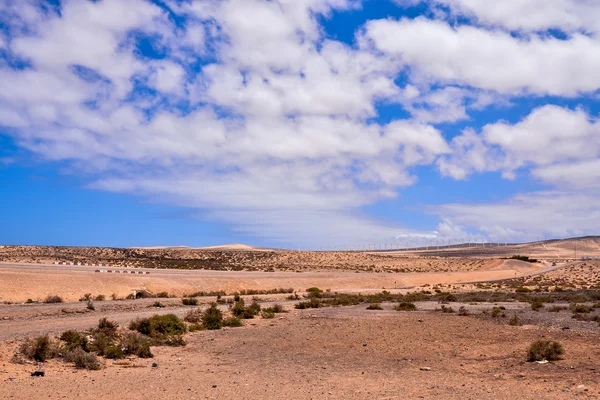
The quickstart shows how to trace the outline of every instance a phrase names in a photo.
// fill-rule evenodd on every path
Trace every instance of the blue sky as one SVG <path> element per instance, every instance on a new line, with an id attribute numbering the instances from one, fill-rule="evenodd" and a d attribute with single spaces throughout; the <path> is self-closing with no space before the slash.
<path id="1" fill-rule="evenodd" d="M 463 240 L 518 241 L 596 234 L 600 219 L 596 200 L 600 191 L 599 59 L 600 49 L 600 5 L 590 1 L 509 0 L 490 8 L 485 0 L 173 0 L 31 1 L 0 0 L 0 217 L 5 222 L 0 234 L 2 244 L 95 245 L 101 246 L 210 245 L 235 242 L 274 247 L 329 248 L 354 245 Z"/>

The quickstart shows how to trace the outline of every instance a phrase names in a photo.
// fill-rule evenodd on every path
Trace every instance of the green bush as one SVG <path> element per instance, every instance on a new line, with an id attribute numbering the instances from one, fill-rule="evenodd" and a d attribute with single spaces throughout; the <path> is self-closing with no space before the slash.
<path id="1" fill-rule="evenodd" d="M 317 298 L 322 297 L 322 295 L 323 291 L 320 289 L 316 287 L 311 287 L 305 290 L 307 291 L 308 297 L 313 297 Z"/>
<path id="2" fill-rule="evenodd" d="M 417 309 L 416 305 L 414 303 L 410 302 L 400 302 L 394 309 L 397 311 L 416 311 Z M 441 306 L 444 308 L 445 308 L 445 306 Z"/>
<path id="3" fill-rule="evenodd" d="M 275 313 L 286 313 L 287 311 L 281 305 L 277 303 L 270 307 L 264 308 L 264 311 Z"/>
<path id="4" fill-rule="evenodd" d="M 543 303 L 541 301 L 537 301 L 537 300 L 531 303 L 531 309 L 535 311 L 538 311 L 545 307 Z"/>
<path id="5" fill-rule="evenodd" d="M 572 313 L 589 313 L 592 311 L 591 307 L 581 304 L 573 304 L 572 303 L 571 308 Z"/>
<path id="6" fill-rule="evenodd" d="M 122 349 L 125 354 L 131 354 L 136 355 L 141 358 L 152 358 L 153 356 L 150 349 L 151 341 L 146 337 L 140 334 L 132 332 L 128 332 L 130 333 L 126 333 L 122 336 L 120 344 Z"/>
<path id="7" fill-rule="evenodd" d="M 373 303 L 366 307 L 367 310 L 383 310 L 383 309 L 379 303 Z"/>
<path id="8" fill-rule="evenodd" d="M 99 294 L 101 295 L 97 295 L 94 299 L 96 301 L 105 301 L 106 298 L 105 295 Z"/>
<path id="9" fill-rule="evenodd" d="M 537 340 L 536 342 L 532 343 L 527 352 L 527 360 L 531 362 L 536 361 L 541 361 L 545 360 L 552 361 L 559 360 L 564 353 L 563 346 L 559 343 L 555 341 L 545 340 Z"/>
<path id="10" fill-rule="evenodd" d="M 195 306 L 198 304 L 198 300 L 195 298 L 182 298 L 182 304 L 188 306 Z"/>
<path id="11" fill-rule="evenodd" d="M 68 351 L 73 350 L 79 348 L 86 350 L 88 346 L 88 341 L 86 337 L 75 331 L 71 330 L 67 330 L 61 334 L 60 339 L 65 342 L 65 350 Z"/>
<path id="12" fill-rule="evenodd" d="M 205 310 L 202 316 L 202 323 L 205 328 L 210 330 L 214 330 L 221 329 L 223 325 L 223 319 L 222 312 L 217 308 L 215 304 L 213 304 L 206 310 Z"/>
<path id="13" fill-rule="evenodd" d="M 243 325 L 242 321 L 238 318 L 234 317 L 232 317 L 224 319 L 222 325 L 225 327 L 239 327 L 243 326 Z"/>
<path id="14" fill-rule="evenodd" d="M 297 309 L 319 308 L 323 306 L 322 305 L 318 298 L 311 298 L 311 300 L 309 301 L 296 303 L 295 307 Z"/>
<path id="15" fill-rule="evenodd" d="M 160 338 L 171 335 L 180 335 L 186 332 L 186 327 L 183 321 L 173 314 L 168 314 L 164 315 L 155 315 L 149 318 L 139 318 L 131 322 L 129 326 L 129 330 L 134 330 L 153 338 Z"/>
<path id="16" fill-rule="evenodd" d="M 103 318 L 99 320 L 97 328 L 95 330 L 96 333 L 102 333 L 114 339 L 117 335 L 117 331 L 119 326 L 119 324 L 113 321 L 108 320 L 105 316 L 104 318 Z"/>
<path id="17" fill-rule="evenodd" d="M 87 352 L 80 348 L 76 348 L 67 352 L 64 357 L 64 361 L 73 363 L 77 369 L 96 370 L 101 370 L 101 364 L 97 357 L 93 354 Z"/>
<path id="18" fill-rule="evenodd" d="M 93 342 L 91 345 L 92 350 L 96 351 L 99 355 L 111 359 L 122 359 L 125 355 L 123 351 L 119 345 L 114 339 L 114 337 L 110 336 L 103 332 L 100 332 L 93 335 Z"/>

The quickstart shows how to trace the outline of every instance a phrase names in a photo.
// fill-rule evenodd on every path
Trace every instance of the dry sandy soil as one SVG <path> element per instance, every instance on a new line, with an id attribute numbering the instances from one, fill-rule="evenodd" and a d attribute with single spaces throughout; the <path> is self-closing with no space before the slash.
<path id="1" fill-rule="evenodd" d="M 274 319 L 252 319 L 240 328 L 196 332 L 186 335 L 187 346 L 181 348 L 153 347 L 154 359 L 104 360 L 105 368 L 99 371 L 80 371 L 56 359 L 43 364 L 13 364 L 11 360 L 24 337 L 47 333 L 56 335 L 67 329 L 86 331 L 104 316 L 125 326 L 134 318 L 169 313 L 183 316 L 188 310 L 178 298 L 158 299 L 166 308 L 152 308 L 155 299 L 95 302 L 96 311 L 87 310 L 85 302 L 76 302 L 85 293 L 125 296 L 135 288 L 180 295 L 200 291 L 265 290 L 288 287 L 300 292 L 311 286 L 347 292 L 406 292 L 443 284 L 444 290 L 473 291 L 483 280 L 510 289 L 518 285 L 590 287 L 600 284 L 600 261 L 570 262 L 570 247 L 576 243 L 581 255 L 595 256 L 598 238 L 501 247 L 454 248 L 403 252 L 300 252 L 257 249 L 196 249 L 178 248 L 122 249 L 8 246 L 0 247 L 0 317 L 0 398 L 28 399 L 49 398 L 138 399 L 229 398 L 346 399 L 529 399 L 600 398 L 600 327 L 596 322 L 574 320 L 570 311 L 550 312 L 548 307 L 539 312 L 532 311 L 529 303 L 499 303 L 506 317 L 490 318 L 491 303 L 451 304 L 456 310 L 461 304 L 469 310 L 470 316 L 435 312 L 441 305 L 433 301 L 417 303 L 419 312 L 396 312 L 390 302 L 382 304 L 384 311 L 366 311 L 365 305 L 297 311 L 285 294 L 260 296 L 265 306 L 277 301 L 291 311 Z M 525 363 L 525 349 L 538 338 L 558 340 L 565 346 L 565 359 L 547 364 Z M 103 262 L 110 270 L 133 271 L 128 265 L 151 274 L 95 273 L 96 267 L 51 265 L 55 261 Z M 27 299 L 42 299 L 49 295 L 59 295 L 68 302 L 60 304 L 20 304 Z M 538 264 L 500 258 L 519 254 L 542 259 Z M 507 320 L 517 314 L 524 325 L 511 327 Z M 43 368 L 45 377 L 33 378 L 29 372 Z M 202 297 L 202 308 L 217 298 Z M 600 317 L 600 308 L 586 315 Z"/>
<path id="2" fill-rule="evenodd" d="M 269 290 L 277 288 L 291 288 L 299 292 L 314 286 L 336 291 L 345 290 L 365 291 L 398 288 L 411 288 L 428 284 L 432 285 L 508 278 L 531 273 L 539 273 L 545 266 L 539 263 L 534 264 L 513 260 L 495 260 L 475 261 L 481 268 L 472 271 L 472 260 L 462 265 L 456 260 L 443 260 L 447 262 L 455 262 L 454 267 L 455 271 L 447 272 L 397 273 L 373 273 L 356 271 L 286 272 L 268 272 L 141 269 L 144 274 L 131 274 L 132 269 L 118 268 L 111 268 L 112 273 L 96 273 L 97 267 L 44 265 L 36 264 L 8 264 L 0 263 L 0 301 L 12 301 L 23 302 L 28 299 L 41 300 L 50 295 L 58 295 L 67 301 L 76 301 L 86 293 L 101 294 L 108 298 L 114 294 L 118 297 L 125 297 L 135 289 L 147 289 L 154 293 L 165 291 L 172 295 L 179 296 L 200 291 L 223 291 L 230 293 L 242 290 Z M 415 258 L 415 263 L 429 263 L 428 259 Z"/>
<path id="3" fill-rule="evenodd" d="M 29 399 L 48 398 L 143 399 L 172 399 L 195 398 L 222 399 L 240 398 L 249 399 L 376 399 L 538 399 L 597 398 L 600 394 L 598 358 L 600 353 L 597 330 L 566 331 L 532 325 L 510 326 L 503 321 L 443 314 L 429 311 L 399 312 L 388 310 L 367 312 L 363 306 L 311 310 L 295 310 L 275 320 L 251 320 L 245 327 L 187 334 L 185 348 L 152 348 L 156 358 L 150 360 L 132 359 L 108 362 L 102 371 L 78 371 L 58 361 L 50 361 L 43 366 L 46 376 L 42 378 L 30 377 L 28 373 L 39 368 L 36 364 L 20 365 L 9 363 L 18 343 L 10 342 L 0 347 L 0 398 Z M 562 342 L 566 351 L 564 360 L 547 364 L 525 363 L 525 351 L 530 342 L 539 338 L 548 338 Z"/>

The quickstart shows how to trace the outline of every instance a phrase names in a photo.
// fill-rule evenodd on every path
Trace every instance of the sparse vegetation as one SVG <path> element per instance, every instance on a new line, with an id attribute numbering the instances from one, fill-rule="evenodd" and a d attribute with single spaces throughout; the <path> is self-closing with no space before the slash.
<path id="1" fill-rule="evenodd" d="M 206 310 L 205 310 L 202 316 L 202 323 L 205 328 L 210 330 L 214 330 L 221 329 L 223 325 L 223 317 L 222 313 L 215 304 L 213 304 Z"/>
<path id="2" fill-rule="evenodd" d="M 397 311 L 416 311 L 417 309 L 416 305 L 414 303 L 410 302 L 402 302 L 397 305 L 396 305 L 394 309 Z"/>
<path id="3" fill-rule="evenodd" d="M 544 361 L 542 360 L 553 361 L 560 360 L 564 352 L 563 346 L 559 343 L 555 341 L 547 340 L 538 340 L 532 343 L 527 352 L 527 361 L 533 362 L 536 361 Z"/>
<path id="4" fill-rule="evenodd" d="M 36 338 L 28 338 L 20 345 L 20 353 L 27 358 L 35 361 L 42 362 L 57 357 L 59 353 L 59 348 L 55 342 L 47 335 L 43 335 Z"/>
<path id="5" fill-rule="evenodd" d="M 198 301 L 197 299 L 192 297 L 188 298 L 184 297 L 183 299 L 182 297 L 182 304 L 188 306 L 196 306 L 198 305 Z"/>
<path id="6" fill-rule="evenodd" d="M 263 310 L 268 312 L 277 313 L 286 313 L 287 311 L 281 305 L 276 303 L 273 306 L 265 308 Z"/>
<path id="7" fill-rule="evenodd" d="M 468 316 L 469 314 L 469 312 L 466 307 L 462 306 L 459 308 L 458 315 L 461 316 Z"/>
<path id="8" fill-rule="evenodd" d="M 379 303 L 372 303 L 365 309 L 370 310 L 383 310 L 383 309 Z"/>
<path id="9" fill-rule="evenodd" d="M 226 327 L 238 327 L 243 326 L 243 324 L 241 320 L 239 318 L 235 317 L 231 317 L 223 320 L 223 326 Z"/>
<path id="10" fill-rule="evenodd" d="M 261 312 L 261 317 L 264 319 L 271 319 L 275 318 L 275 313 L 271 312 L 269 312 L 264 310 L 262 311 Z"/>
<path id="11" fill-rule="evenodd" d="M 510 318 L 509 323 L 509 325 L 514 326 L 518 326 L 522 325 L 520 318 L 515 314 Z"/>
<path id="12" fill-rule="evenodd" d="M 73 363 L 77 369 L 96 370 L 100 370 L 102 366 L 99 360 L 96 355 L 89 353 L 85 351 L 81 348 L 75 348 L 75 349 L 67 351 L 64 356 L 64 361 Z"/>
<path id="13" fill-rule="evenodd" d="M 43 302 L 48 304 L 57 303 L 62 303 L 63 301 L 63 300 L 60 296 L 54 295 L 50 295 L 46 297 Z"/>

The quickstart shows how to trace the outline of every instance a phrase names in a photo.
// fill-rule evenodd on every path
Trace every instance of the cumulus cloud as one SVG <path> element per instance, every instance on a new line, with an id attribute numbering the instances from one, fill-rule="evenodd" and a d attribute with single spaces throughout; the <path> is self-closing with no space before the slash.
<path id="1" fill-rule="evenodd" d="M 514 124 L 503 121 L 485 125 L 479 135 L 470 128 L 451 140 L 452 154 L 439 160 L 438 164 L 443 174 L 458 179 L 463 179 L 468 175 L 475 172 L 501 171 L 506 177 L 514 177 L 517 170 L 526 167 L 533 167 L 533 175 L 550 184 L 577 185 L 590 184 L 596 175 L 594 168 L 600 156 L 600 123 L 581 109 L 572 109 L 549 105 L 536 108 L 522 120 Z M 584 170 L 592 167 L 590 171 Z"/>
<path id="2" fill-rule="evenodd" d="M 454 15 L 475 18 L 479 23 L 490 26 L 500 26 L 511 30 L 538 31 L 545 31 L 549 29 L 558 29 L 569 33 L 580 31 L 596 33 L 600 30 L 600 4 L 594 0 L 508 0 L 496 2 L 492 8 L 488 0 L 395 0 L 399 4 L 405 6 L 423 2 L 438 6 L 448 7 Z"/>
<path id="3" fill-rule="evenodd" d="M 450 26 L 447 22 L 420 17 L 415 19 L 404 18 L 399 20 L 386 19 L 368 22 L 361 37 L 362 41 L 384 53 L 397 58 L 398 62 L 411 66 L 411 77 L 417 82 L 431 82 L 445 84 L 459 84 L 514 95 L 529 93 L 539 95 L 573 96 L 583 93 L 592 93 L 600 88 L 600 79 L 595 72 L 600 66 L 600 40 L 576 32 L 566 40 L 542 35 L 532 35 L 524 37 L 517 37 L 506 32 L 497 30 L 488 30 L 470 25 Z"/>
<path id="4" fill-rule="evenodd" d="M 373 241 L 382 243 L 394 238 L 481 237 L 474 229 L 495 237 L 525 237 L 541 227 L 533 223 L 526 229 L 516 229 L 516 219 L 494 219 L 483 225 L 482 218 L 501 204 L 476 206 L 470 219 L 467 205 L 455 204 L 434 209 L 443 218 L 435 231 L 425 232 L 362 215 L 360 208 L 394 198 L 402 188 L 419 183 L 418 169 L 437 167 L 442 175 L 464 180 L 474 173 L 499 172 L 510 179 L 522 170 L 556 188 L 558 194 L 525 194 L 505 206 L 528 208 L 536 199 L 549 204 L 552 196 L 564 199 L 564 187 L 595 186 L 600 147 L 597 120 L 582 109 L 542 105 L 518 122 L 494 121 L 481 128 L 472 125 L 472 113 L 499 104 L 509 108 L 514 97 L 524 95 L 576 96 L 599 89 L 600 44 L 582 10 L 595 11 L 587 2 L 575 11 L 554 4 L 553 12 L 574 16 L 561 26 L 570 33 L 563 40 L 540 32 L 518 35 L 508 33 L 505 28 L 534 30 L 555 26 L 550 11 L 537 20 L 504 23 L 504 4 L 490 15 L 477 0 L 435 3 L 443 12 L 433 14 L 438 20 L 425 18 L 369 21 L 357 31 L 355 44 L 330 39 L 318 21 L 334 13 L 361 7 L 360 0 L 209 0 L 152 2 L 144 0 L 61 1 L 60 6 L 34 1 L 0 3 L 0 21 L 6 27 L 0 41 L 0 124 L 18 146 L 47 161 L 66 161 L 67 169 L 84 177 L 96 189 L 135 194 L 197 210 L 200 216 L 225 222 L 239 231 L 295 244 L 326 244 Z M 480 25 L 449 25 L 446 12 L 473 15 Z M 378 118 L 381 104 L 406 112 L 409 117 Z M 451 140 L 443 127 L 459 122 L 469 126 Z M 565 221 L 555 232 L 575 232 Z M 582 213 L 590 209 L 584 198 L 580 200 Z"/>

